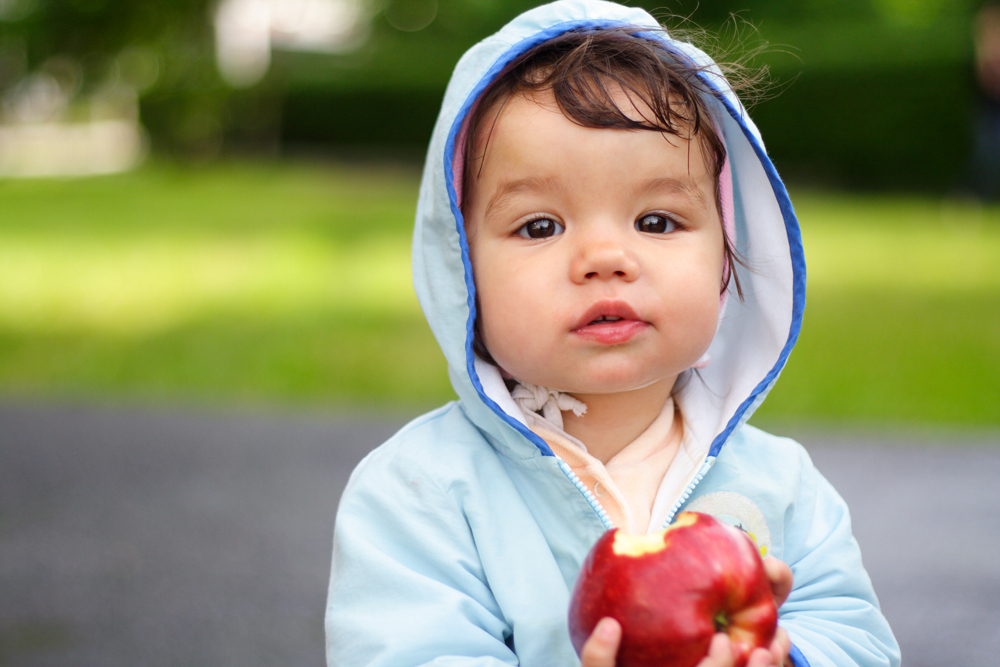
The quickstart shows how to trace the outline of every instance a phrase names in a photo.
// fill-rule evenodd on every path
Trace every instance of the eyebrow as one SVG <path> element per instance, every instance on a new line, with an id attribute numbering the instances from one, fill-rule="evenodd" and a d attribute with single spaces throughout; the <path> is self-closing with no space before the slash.
<path id="1" fill-rule="evenodd" d="M 487 204 L 484 214 L 484 218 L 490 217 L 491 213 L 502 210 L 510 198 L 517 194 L 524 192 L 553 190 L 558 188 L 557 178 L 551 177 L 528 177 L 524 178 L 501 182 Z"/>
<path id="2" fill-rule="evenodd" d="M 703 205 L 707 204 L 705 194 L 690 179 L 680 179 L 668 177 L 662 177 L 649 180 L 635 188 L 634 195 L 657 193 L 680 194 Z"/>

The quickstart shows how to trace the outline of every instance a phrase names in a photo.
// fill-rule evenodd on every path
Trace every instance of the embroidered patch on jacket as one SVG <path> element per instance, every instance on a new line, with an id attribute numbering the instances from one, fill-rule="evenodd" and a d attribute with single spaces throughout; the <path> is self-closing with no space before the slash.
<path id="1" fill-rule="evenodd" d="M 738 493 L 724 491 L 708 493 L 693 500 L 683 509 L 687 511 L 700 512 L 711 515 L 724 522 L 734 526 L 748 534 L 754 541 L 763 557 L 768 555 L 772 545 L 770 532 L 763 514 L 759 507 L 748 498 Z"/>

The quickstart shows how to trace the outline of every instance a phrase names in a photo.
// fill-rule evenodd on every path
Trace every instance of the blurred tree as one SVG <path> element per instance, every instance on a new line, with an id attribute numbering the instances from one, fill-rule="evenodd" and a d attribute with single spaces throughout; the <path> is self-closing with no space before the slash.
<path id="1" fill-rule="evenodd" d="M 539 0 L 366 0 L 367 39 L 352 50 L 338 53 L 277 52 L 270 59 L 267 74 L 253 86 L 235 90 L 217 73 L 213 19 L 218 0 L 0 0 L 0 95 L 8 96 L 32 73 L 41 72 L 77 97 L 100 87 L 121 84 L 139 94 L 142 123 L 150 130 L 154 148 L 206 155 L 219 151 L 224 137 L 234 146 L 276 149 L 279 145 L 308 144 L 407 147 L 417 153 L 424 147 L 453 66 L 466 49 Z M 978 0 L 623 0 L 644 7 L 675 24 L 687 18 L 713 35 L 735 15 L 737 27 L 722 28 L 750 38 L 750 48 L 765 39 L 780 46 L 763 59 L 787 82 L 802 74 L 777 100 L 755 112 L 778 162 L 821 180 L 852 184 L 948 187 L 946 173 L 963 162 L 972 104 L 972 53 L 969 25 Z M 922 147 L 906 137 L 922 136 L 929 120 L 952 140 Z M 759 39 L 738 26 L 741 20 L 759 28 Z"/>
<path id="2" fill-rule="evenodd" d="M 0 85 L 8 94 L 20 77 L 36 71 L 70 70 L 73 81 L 63 81 L 75 97 L 102 87 L 119 85 L 142 95 L 144 123 L 149 127 L 156 143 L 174 149 L 199 152 L 212 151 L 218 144 L 222 127 L 220 121 L 228 92 L 220 81 L 214 65 L 212 30 L 209 13 L 211 0 L 163 0 L 156 2 L 136 2 L 132 0 L 1 0 L 0 11 L 0 52 L 9 53 L 8 60 L 21 64 L 16 68 L 0 68 Z"/>

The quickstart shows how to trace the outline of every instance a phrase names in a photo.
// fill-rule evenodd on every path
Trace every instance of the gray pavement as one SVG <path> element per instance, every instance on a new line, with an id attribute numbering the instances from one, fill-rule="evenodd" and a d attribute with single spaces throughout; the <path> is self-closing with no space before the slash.
<path id="1" fill-rule="evenodd" d="M 9 402 L 0 405 L 0 665 L 64 667 L 165 665 L 316 666 L 323 665 L 323 613 L 334 514 L 338 497 L 356 461 L 406 421 L 401 415 L 344 415 L 35 405 Z M 796 434 L 851 506 L 856 535 L 885 612 L 901 642 L 907 667 L 997 667 L 1000 647 L 1000 434 L 874 435 L 802 431 Z"/>

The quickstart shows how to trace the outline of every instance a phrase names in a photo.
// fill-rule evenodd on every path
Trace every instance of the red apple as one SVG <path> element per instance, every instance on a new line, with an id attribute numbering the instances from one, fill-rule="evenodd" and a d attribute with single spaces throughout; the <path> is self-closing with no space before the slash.
<path id="1" fill-rule="evenodd" d="M 569 635 L 578 654 L 601 618 L 613 617 L 622 625 L 623 634 L 617 657 L 617 667 L 693 667 L 706 656 L 714 633 L 723 631 L 729 635 L 738 667 L 745 665 L 753 648 L 770 646 L 777 628 L 777 613 L 770 584 L 756 546 L 745 533 L 706 514 L 685 511 L 665 530 L 647 535 L 629 535 L 613 529 L 606 532 L 588 554 L 575 585 L 569 609 Z"/>

